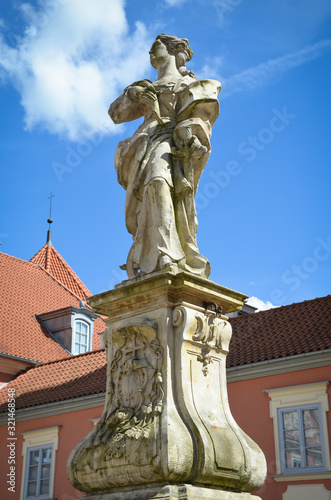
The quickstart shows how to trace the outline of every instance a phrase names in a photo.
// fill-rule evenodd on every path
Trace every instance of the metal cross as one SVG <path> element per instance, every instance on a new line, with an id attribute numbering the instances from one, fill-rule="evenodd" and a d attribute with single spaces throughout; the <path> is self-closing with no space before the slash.
<path id="1" fill-rule="evenodd" d="M 52 194 L 52 191 L 50 197 L 47 198 L 50 200 L 50 212 L 49 219 L 51 219 L 52 202 L 52 198 L 56 196 Z"/>

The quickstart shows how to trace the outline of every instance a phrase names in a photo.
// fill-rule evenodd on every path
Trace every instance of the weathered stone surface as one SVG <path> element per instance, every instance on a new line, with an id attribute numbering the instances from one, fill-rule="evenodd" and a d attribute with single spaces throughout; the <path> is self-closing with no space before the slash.
<path id="1" fill-rule="evenodd" d="M 170 485 L 155 487 L 141 488 L 137 488 L 134 490 L 123 490 L 116 492 L 97 495 L 88 495 L 83 499 L 88 500 L 261 500 L 260 497 L 246 493 L 231 492 L 217 489 L 198 487 L 186 484 L 181 485 Z"/>
<path id="2" fill-rule="evenodd" d="M 213 302 L 222 308 L 223 314 L 227 314 L 241 309 L 248 296 L 220 285 L 211 281 L 191 274 L 186 272 L 156 272 L 146 276 L 142 279 L 138 278 L 124 281 L 120 284 L 116 285 L 114 289 L 94 296 L 88 300 L 95 312 L 110 317 L 108 318 L 125 316 L 139 307 L 142 311 L 161 305 L 165 302 L 174 306 L 182 302 L 186 301 L 196 306 L 204 308 L 204 303 Z"/>
<path id="3" fill-rule="evenodd" d="M 110 106 L 109 115 L 115 123 L 131 121 L 143 116 L 144 120 L 132 137 L 120 142 L 116 150 L 115 163 L 119 182 L 127 191 L 125 207 L 126 225 L 133 238 L 133 244 L 127 258 L 126 268 L 129 278 L 175 267 L 208 278 L 211 269 L 208 260 L 199 253 L 196 236 L 198 226 L 194 199 L 200 177 L 211 151 L 210 140 L 212 127 L 219 113 L 219 104 L 217 98 L 221 85 L 216 80 L 196 80 L 194 73 L 186 69 L 185 64 L 193 55 L 187 40 L 173 36 L 159 35 L 150 51 L 151 64 L 159 73 L 156 81 L 143 80 L 130 84 Z"/>
<path id="4" fill-rule="evenodd" d="M 163 274 L 162 278 L 157 274 L 119 285 L 112 291 L 93 297 L 90 301 L 96 311 L 108 315 L 105 337 L 108 358 L 107 395 L 103 416 L 90 434 L 76 447 L 69 460 L 68 476 L 75 488 L 88 493 L 114 493 L 128 487 L 133 488 L 170 483 L 187 483 L 213 488 L 222 488 L 242 492 L 254 491 L 264 483 L 266 470 L 264 456 L 259 448 L 237 425 L 230 412 L 227 398 L 225 364 L 231 333 L 231 326 L 215 304 L 211 304 L 209 298 L 217 296 L 218 285 L 184 273 L 177 275 L 170 273 Z M 219 295 L 228 307 L 238 307 L 239 295 L 219 286 Z M 230 499 L 224 494 L 218 498 Z M 246 298 L 241 294 L 241 304 Z"/>

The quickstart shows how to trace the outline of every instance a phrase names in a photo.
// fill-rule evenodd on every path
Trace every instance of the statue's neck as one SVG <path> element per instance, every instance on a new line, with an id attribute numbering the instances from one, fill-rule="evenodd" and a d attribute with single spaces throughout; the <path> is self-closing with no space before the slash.
<path id="1" fill-rule="evenodd" d="M 160 64 L 159 64 L 157 68 L 158 76 L 158 80 L 162 79 L 166 79 L 172 77 L 177 77 L 181 76 L 176 66 L 175 59 L 173 56 L 172 58 L 168 59 Z"/>

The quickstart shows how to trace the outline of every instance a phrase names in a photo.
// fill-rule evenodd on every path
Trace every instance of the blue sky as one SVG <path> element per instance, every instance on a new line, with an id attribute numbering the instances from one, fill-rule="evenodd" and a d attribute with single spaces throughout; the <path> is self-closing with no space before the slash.
<path id="1" fill-rule="evenodd" d="M 109 105 L 129 83 L 144 78 L 155 79 L 157 75 L 149 63 L 148 50 L 159 32 L 188 38 L 195 55 L 187 66 L 200 78 L 215 78 L 221 80 L 220 115 L 213 129 L 212 153 L 201 179 L 196 201 L 199 221 L 198 242 L 201 253 L 210 259 L 212 271 L 209 279 L 277 306 L 326 295 L 330 292 L 331 272 L 330 183 L 330 147 L 331 3 L 326 0 L 188 0 L 181 1 L 55 0 L 22 3 L 14 0 L 0 5 L 0 97 L 1 101 L 0 148 L 1 156 L 0 239 L 3 252 L 28 260 L 45 244 L 50 192 L 54 194 L 52 212 L 53 244 L 93 293 L 105 291 L 127 277 L 118 267 L 125 262 L 132 238 L 126 231 L 124 219 L 125 191 L 117 183 L 113 160 L 117 142 L 133 134 L 138 122 L 114 126 L 106 113 Z"/>

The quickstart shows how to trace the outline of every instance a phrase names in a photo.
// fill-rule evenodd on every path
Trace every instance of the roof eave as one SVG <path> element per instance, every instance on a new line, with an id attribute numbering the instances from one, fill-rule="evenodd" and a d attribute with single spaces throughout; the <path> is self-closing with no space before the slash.
<path id="1" fill-rule="evenodd" d="M 227 381 L 228 383 L 256 378 L 258 378 L 290 372 L 297 371 L 331 365 L 331 348 L 318 351 L 303 353 L 291 356 L 287 356 L 280 358 L 271 359 L 248 364 L 231 367 L 227 368 Z"/>

